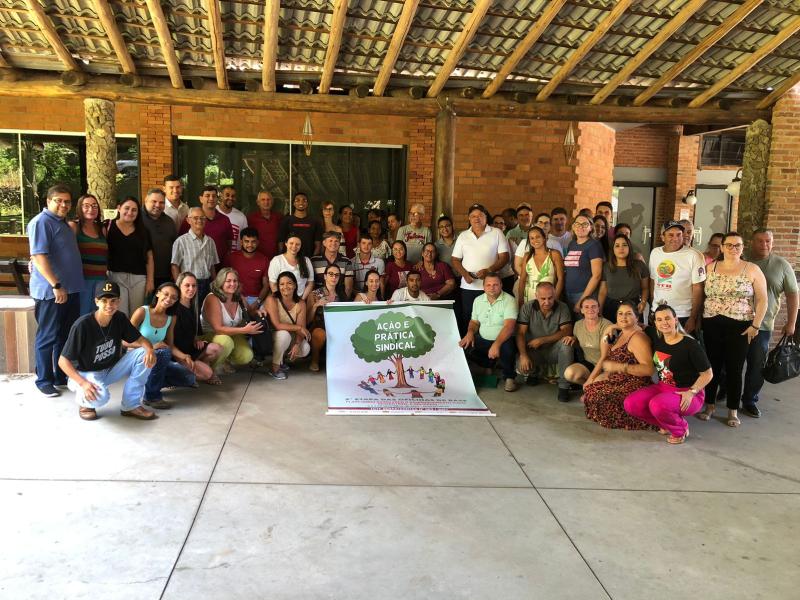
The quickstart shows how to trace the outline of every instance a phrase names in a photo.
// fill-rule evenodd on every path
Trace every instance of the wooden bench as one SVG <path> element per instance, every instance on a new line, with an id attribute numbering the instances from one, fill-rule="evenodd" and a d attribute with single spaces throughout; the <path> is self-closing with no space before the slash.
<path id="1" fill-rule="evenodd" d="M 16 295 L 0 295 L 0 335 L 3 339 L 3 343 L 0 347 L 0 372 L 7 373 L 30 373 L 35 371 L 35 364 L 34 343 L 37 327 L 34 316 L 35 301 L 28 296 Z"/>

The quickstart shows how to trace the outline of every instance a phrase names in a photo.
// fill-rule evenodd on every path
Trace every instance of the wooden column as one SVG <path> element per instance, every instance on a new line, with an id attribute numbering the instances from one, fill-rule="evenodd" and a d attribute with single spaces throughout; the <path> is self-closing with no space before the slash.
<path id="1" fill-rule="evenodd" d="M 84 101 L 85 116 L 87 179 L 89 193 L 94 194 L 103 208 L 113 208 L 116 204 L 116 173 L 115 104 L 111 101 L 87 97 Z"/>
<path id="2" fill-rule="evenodd" d="M 453 218 L 454 175 L 455 161 L 455 138 L 456 130 L 455 113 L 448 104 L 437 115 L 435 125 L 434 170 L 434 185 L 433 208 L 431 218 L 431 227 L 435 228 L 438 217 L 443 213 Z"/>
<path id="3" fill-rule="evenodd" d="M 766 203 L 767 169 L 769 163 L 771 131 L 771 126 L 765 120 L 756 120 L 747 128 L 739 197 L 738 202 L 738 216 L 736 230 L 743 236 L 745 248 L 749 247 L 749 242 L 755 229 L 765 226 L 767 211 Z"/>

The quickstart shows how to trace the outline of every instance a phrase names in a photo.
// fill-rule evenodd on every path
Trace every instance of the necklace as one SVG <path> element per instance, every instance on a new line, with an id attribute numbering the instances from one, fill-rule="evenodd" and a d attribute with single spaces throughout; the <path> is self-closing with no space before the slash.
<path id="1" fill-rule="evenodd" d="M 111 323 L 110 321 L 105 330 L 100 324 L 96 317 L 95 319 L 95 323 L 96 322 L 104 339 L 104 342 L 106 342 L 110 339 L 109 334 L 109 332 Z"/>

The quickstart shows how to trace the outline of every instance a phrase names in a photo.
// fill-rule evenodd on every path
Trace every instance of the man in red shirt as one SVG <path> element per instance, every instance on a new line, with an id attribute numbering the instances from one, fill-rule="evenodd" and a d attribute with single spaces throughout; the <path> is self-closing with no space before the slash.
<path id="1" fill-rule="evenodd" d="M 257 310 L 269 292 L 268 271 L 269 259 L 257 251 L 260 243 L 258 231 L 254 228 L 248 227 L 240 231 L 240 238 L 241 250 L 231 252 L 228 256 L 225 264 L 238 272 L 240 284 L 240 292 L 250 310 Z"/>
<path id="2" fill-rule="evenodd" d="M 223 262 L 230 249 L 231 242 L 233 238 L 233 232 L 231 222 L 227 216 L 216 210 L 218 203 L 218 189 L 214 186 L 209 185 L 203 187 L 202 191 L 198 199 L 201 208 L 206 218 L 205 230 L 204 233 L 214 241 L 220 261 Z M 179 231 L 180 235 L 187 233 L 190 229 L 188 221 L 184 221 Z"/>
<path id="3" fill-rule="evenodd" d="M 258 210 L 252 212 L 247 216 L 248 226 L 258 231 L 258 252 L 267 257 L 267 260 L 271 260 L 278 252 L 278 238 L 280 225 L 282 214 L 277 211 L 273 210 L 274 201 L 271 193 L 267 191 L 259 191 L 256 201 Z"/>

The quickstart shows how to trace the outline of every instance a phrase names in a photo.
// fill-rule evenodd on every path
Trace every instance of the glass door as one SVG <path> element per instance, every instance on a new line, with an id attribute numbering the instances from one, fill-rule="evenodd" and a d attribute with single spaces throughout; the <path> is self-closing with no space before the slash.
<path id="1" fill-rule="evenodd" d="M 642 254 L 646 263 L 649 261 L 649 256 L 653 242 L 653 222 L 655 203 L 655 196 L 656 188 L 651 186 L 644 187 L 636 186 L 614 186 L 614 195 L 617 200 L 617 211 L 615 223 L 626 223 L 631 227 L 632 235 L 632 242 L 636 250 Z"/>
<path id="2" fill-rule="evenodd" d="M 725 233 L 730 230 L 730 219 L 731 197 L 726 191 L 724 187 L 706 188 L 698 187 L 696 190 L 697 202 L 694 215 L 694 232 L 693 247 L 702 252 L 706 247 L 708 240 L 713 233 Z"/>

